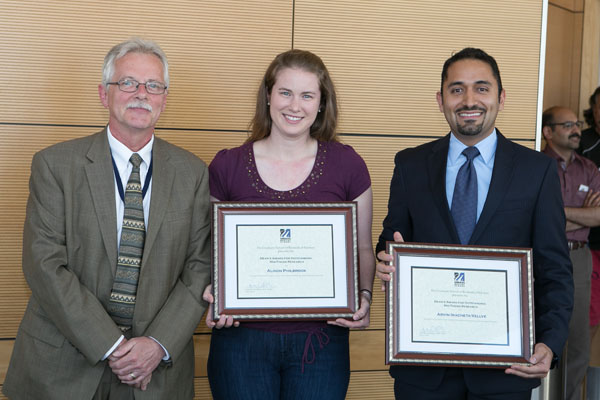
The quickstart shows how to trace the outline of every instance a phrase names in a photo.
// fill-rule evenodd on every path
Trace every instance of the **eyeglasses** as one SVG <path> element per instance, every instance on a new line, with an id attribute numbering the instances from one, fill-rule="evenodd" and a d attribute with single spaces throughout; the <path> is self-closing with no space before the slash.
<path id="1" fill-rule="evenodd" d="M 167 90 L 167 86 L 160 82 L 154 81 L 150 81 L 143 83 L 137 81 L 132 79 L 122 79 L 117 82 L 108 82 L 107 85 L 117 85 L 120 90 L 124 92 L 132 93 L 137 91 L 140 85 L 144 85 L 148 93 L 157 95 L 162 94 Z"/>
<path id="2" fill-rule="evenodd" d="M 576 126 L 580 129 L 583 127 L 583 122 L 581 121 L 566 121 L 568 122 L 556 123 L 551 123 L 547 125 L 551 126 L 560 125 L 564 127 L 566 129 L 571 129 Z"/>

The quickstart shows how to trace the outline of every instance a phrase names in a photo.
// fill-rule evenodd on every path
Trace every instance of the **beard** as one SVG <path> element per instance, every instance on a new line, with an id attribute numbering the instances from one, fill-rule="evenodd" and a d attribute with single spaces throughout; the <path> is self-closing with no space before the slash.
<path id="1" fill-rule="evenodd" d="M 457 126 L 458 133 L 464 136 L 474 136 L 479 135 L 482 131 L 483 127 L 483 123 L 479 124 L 469 123 L 466 124 Z"/>

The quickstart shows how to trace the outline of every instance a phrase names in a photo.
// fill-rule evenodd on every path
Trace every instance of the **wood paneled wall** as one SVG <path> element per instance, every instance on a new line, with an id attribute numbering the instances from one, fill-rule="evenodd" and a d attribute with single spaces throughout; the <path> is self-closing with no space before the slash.
<path id="1" fill-rule="evenodd" d="M 445 135 L 448 128 L 435 100 L 444 59 L 465 46 L 483 47 L 498 60 L 507 94 L 506 106 L 497 123 L 505 135 L 533 148 L 535 142 L 542 7 L 542 0 L 483 0 L 465 16 L 464 2 L 455 0 L 433 1 L 381 0 L 365 2 L 302 0 L 219 0 L 127 1 L 4 0 L 0 1 L 0 263 L 0 385 L 3 380 L 16 331 L 30 293 L 20 270 L 21 237 L 30 161 L 33 153 L 51 144 L 98 131 L 107 122 L 107 112 L 99 102 L 97 92 L 103 57 L 111 46 L 131 36 L 149 37 L 159 42 L 169 57 L 171 78 L 167 108 L 158 124 L 157 135 L 188 149 L 209 163 L 217 150 L 242 144 L 252 114 L 256 89 L 267 65 L 276 54 L 294 47 L 313 51 L 324 59 L 336 83 L 341 104 L 340 138 L 363 155 L 371 172 L 374 194 L 374 241 L 379 233 L 385 212 L 395 152 Z M 351 333 L 352 371 L 348 399 L 390 399 L 393 383 L 384 364 L 384 301 L 377 281 L 370 329 Z M 206 377 L 206 359 L 210 333 L 201 325 L 196 333 L 196 386 L 198 399 L 210 398 Z"/>
<path id="2" fill-rule="evenodd" d="M 600 65 L 600 2 L 596 0 L 550 0 L 548 7 L 546 57 L 545 62 L 544 96 L 543 105 L 544 109 L 554 106 L 565 106 L 570 108 L 578 114 L 583 120 L 583 110 L 589 107 L 588 101 L 589 97 L 600 83 L 599 69 Z"/>

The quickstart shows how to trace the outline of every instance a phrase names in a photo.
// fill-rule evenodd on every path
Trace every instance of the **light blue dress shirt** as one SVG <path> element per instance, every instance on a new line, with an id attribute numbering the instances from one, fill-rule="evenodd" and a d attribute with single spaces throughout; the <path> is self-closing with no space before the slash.
<path id="1" fill-rule="evenodd" d="M 480 153 L 473 161 L 477 175 L 477 188 L 478 192 L 477 205 L 477 221 L 478 221 L 484 206 L 487 196 L 492 175 L 497 144 L 497 134 L 495 129 L 490 135 L 475 145 Z M 453 133 L 451 133 L 446 168 L 446 192 L 449 209 L 451 207 L 455 184 L 457 175 L 460 168 L 468 159 L 461 153 L 467 146 L 457 139 Z"/>

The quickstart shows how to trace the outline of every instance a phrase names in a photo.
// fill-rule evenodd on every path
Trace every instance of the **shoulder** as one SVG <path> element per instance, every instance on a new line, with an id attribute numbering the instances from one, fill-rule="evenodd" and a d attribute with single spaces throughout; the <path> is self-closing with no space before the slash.
<path id="1" fill-rule="evenodd" d="M 52 166 L 59 166 L 61 165 L 73 167 L 82 164 L 87 164 L 89 161 L 87 157 L 90 150 L 95 143 L 101 143 L 105 146 L 107 150 L 106 154 L 108 155 L 108 141 L 106 137 L 106 131 L 104 130 L 93 134 L 65 141 L 54 144 L 37 152 L 33 157 L 33 161 L 34 165 L 42 160 Z"/>
<path id="2" fill-rule="evenodd" d="M 439 153 L 439 156 L 447 157 L 449 142 L 449 136 L 447 135 L 443 137 L 420 145 L 415 147 L 404 149 L 396 153 L 395 158 L 396 164 L 417 163 L 426 162 L 427 156 L 433 153 Z"/>
<path id="3" fill-rule="evenodd" d="M 594 171 L 598 170 L 598 168 L 595 163 L 591 160 L 582 155 L 576 154 L 576 156 L 580 161 L 583 165 L 586 170 L 594 170 Z"/>
<path id="4" fill-rule="evenodd" d="M 543 152 L 535 150 L 512 141 L 500 135 L 498 139 L 497 153 L 504 153 L 507 155 L 512 155 L 514 161 L 518 167 L 531 167 L 535 166 L 546 167 L 549 165 L 554 165 L 557 163 L 554 159 Z"/>
<path id="5" fill-rule="evenodd" d="M 338 142 L 321 142 L 324 147 L 325 151 L 334 156 L 343 159 L 358 160 L 358 159 L 362 160 L 362 158 L 355 150 L 352 146 Z"/>
<path id="6" fill-rule="evenodd" d="M 104 130 L 90 135 L 72 139 L 54 144 L 39 151 L 38 153 L 47 156 L 64 156 L 67 152 L 75 156 L 86 153 L 94 141 L 99 140 L 107 140 L 105 136 L 107 132 Z"/>
<path id="7" fill-rule="evenodd" d="M 252 143 L 246 143 L 242 145 L 234 148 L 228 149 L 223 149 L 217 152 L 215 156 L 211 162 L 209 167 L 211 170 L 222 169 L 228 167 L 234 166 L 241 162 L 248 160 L 252 153 Z"/>
<path id="8" fill-rule="evenodd" d="M 203 173 L 206 168 L 206 164 L 201 159 L 191 152 L 155 136 L 155 140 L 153 152 L 160 152 L 169 157 L 169 162 L 177 168 L 197 173 Z"/>

